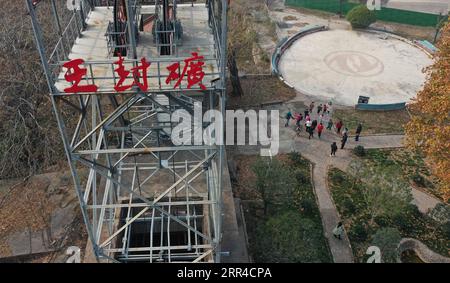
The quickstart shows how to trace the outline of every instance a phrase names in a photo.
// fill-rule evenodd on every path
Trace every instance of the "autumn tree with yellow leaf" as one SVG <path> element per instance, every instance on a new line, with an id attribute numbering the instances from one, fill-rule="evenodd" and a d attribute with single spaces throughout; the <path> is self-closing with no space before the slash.
<path id="1" fill-rule="evenodd" d="M 448 201 L 450 198 L 450 23 L 447 23 L 442 30 L 442 34 L 437 46 L 439 50 L 435 55 L 435 63 L 427 69 L 428 79 L 422 91 L 418 93 L 417 97 L 410 106 L 412 117 L 411 121 L 406 126 L 406 131 L 408 147 L 423 153 L 430 165 L 434 175 L 440 179 L 443 198 Z"/>

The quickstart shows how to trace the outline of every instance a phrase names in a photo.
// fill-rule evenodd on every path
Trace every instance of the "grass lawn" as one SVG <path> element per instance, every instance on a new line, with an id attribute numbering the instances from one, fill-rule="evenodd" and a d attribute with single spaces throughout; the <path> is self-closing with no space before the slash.
<path id="1" fill-rule="evenodd" d="M 360 122 L 363 124 L 363 135 L 372 134 L 403 134 L 404 130 L 403 126 L 408 122 L 410 118 L 406 110 L 389 111 L 383 112 L 363 111 L 352 109 L 336 109 L 333 114 L 333 120 L 335 121 L 342 120 L 345 126 L 349 128 L 350 132 L 354 132 Z"/>
<path id="2" fill-rule="evenodd" d="M 278 199 L 271 205 L 265 215 L 264 210 L 264 204 L 256 187 L 257 177 L 251 168 L 255 162 L 261 162 L 257 157 L 241 156 L 235 158 L 238 168 L 238 181 L 233 188 L 237 196 L 242 198 L 247 232 L 249 240 L 249 251 L 256 263 L 277 262 L 333 262 L 323 233 L 321 220 L 310 178 L 310 162 L 297 154 L 295 155 L 279 155 L 278 159 L 282 165 L 283 170 L 287 171 L 294 181 L 292 186 L 286 187 L 286 192 L 277 192 L 277 194 L 288 196 L 282 200 Z"/>
<path id="3" fill-rule="evenodd" d="M 382 211 L 380 215 L 372 219 L 372 216 L 368 210 L 362 188 L 366 185 L 356 180 L 350 175 L 338 169 L 333 168 L 329 173 L 329 183 L 333 198 L 340 214 L 345 223 L 346 230 L 352 245 L 355 258 L 358 262 L 366 262 L 367 256 L 365 253 L 368 247 L 372 245 L 373 237 L 380 229 L 387 228 L 394 228 L 398 230 L 402 238 L 414 238 L 420 240 L 431 249 L 445 256 L 449 256 L 448 252 L 450 248 L 450 231 L 448 223 L 444 225 L 419 212 L 416 206 L 410 205 L 406 208 L 397 214 L 392 215 L 387 211 Z"/>

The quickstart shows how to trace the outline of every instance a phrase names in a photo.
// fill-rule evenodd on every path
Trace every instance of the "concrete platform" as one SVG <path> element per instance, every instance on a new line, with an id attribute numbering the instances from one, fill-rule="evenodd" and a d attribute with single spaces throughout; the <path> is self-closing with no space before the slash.
<path id="1" fill-rule="evenodd" d="M 165 81 L 170 72 L 166 68 L 176 62 L 181 62 L 181 71 L 184 66 L 184 59 L 191 57 L 193 52 L 197 52 L 199 56 L 204 56 L 203 70 L 206 74 L 202 82 L 207 87 L 211 87 L 211 81 L 218 77 L 219 72 L 214 44 L 214 36 L 208 25 L 208 11 L 205 4 L 178 4 L 177 13 L 177 18 L 181 20 L 183 28 L 183 37 L 176 47 L 176 54 L 169 56 L 160 56 L 151 32 L 140 32 L 137 47 L 137 59 L 146 58 L 152 65 L 148 68 L 149 88 L 169 90 L 174 88 L 175 81 L 166 86 Z M 118 58 L 108 53 L 106 32 L 109 23 L 113 18 L 113 8 L 97 7 L 88 16 L 86 30 L 82 32 L 82 36 L 77 39 L 69 55 L 69 59 L 81 59 L 92 64 L 92 72 L 89 67 L 87 77 L 91 80 L 93 76 L 99 92 L 114 92 L 113 87 L 115 83 L 113 79 L 114 75 L 114 70 L 118 66 L 113 64 Z M 57 90 L 62 91 L 71 85 L 63 79 L 66 71 L 65 69 L 58 75 Z M 141 14 L 154 14 L 154 6 L 142 6 Z M 128 71 L 133 67 L 131 62 L 123 64 Z M 181 88 L 187 88 L 186 78 L 181 84 Z M 131 84 L 133 79 L 128 79 L 123 84 Z"/>
<path id="2" fill-rule="evenodd" d="M 409 42 L 401 38 L 384 33 L 374 33 L 344 30 L 329 30 L 308 35 L 297 40 L 282 56 L 279 64 L 279 68 L 285 80 L 297 90 L 307 95 L 334 102 L 341 105 L 352 106 L 356 104 L 359 96 L 369 96 L 371 104 L 385 104 L 407 102 L 419 92 L 427 78 L 422 69 L 432 64 L 432 60 L 428 54 Z"/>

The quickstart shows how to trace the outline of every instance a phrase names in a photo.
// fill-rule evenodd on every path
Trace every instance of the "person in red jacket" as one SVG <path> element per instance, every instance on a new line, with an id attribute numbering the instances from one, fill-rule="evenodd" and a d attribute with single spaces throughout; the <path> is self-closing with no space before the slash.
<path id="1" fill-rule="evenodd" d="M 321 134 L 322 134 L 324 128 L 323 123 L 321 123 L 317 126 L 317 130 L 319 139 L 321 138 Z"/>
<path id="2" fill-rule="evenodd" d="M 340 134 L 341 130 L 343 126 L 343 123 L 340 119 L 340 121 L 336 123 L 336 129 L 338 134 Z"/>

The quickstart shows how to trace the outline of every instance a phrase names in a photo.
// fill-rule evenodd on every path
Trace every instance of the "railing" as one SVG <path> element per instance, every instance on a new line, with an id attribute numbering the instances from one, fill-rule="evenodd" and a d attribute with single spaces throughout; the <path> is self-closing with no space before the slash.
<path id="1" fill-rule="evenodd" d="M 403 102 L 402 103 L 382 104 L 368 104 L 360 103 L 355 105 L 356 110 L 373 111 L 388 111 L 401 110 L 406 108 L 406 104 L 407 103 Z"/>
<path id="2" fill-rule="evenodd" d="M 226 65 L 228 63 L 224 62 L 220 62 L 222 61 L 222 56 L 221 49 L 222 45 L 221 38 L 221 27 L 220 23 L 218 23 L 215 12 L 216 6 L 215 6 L 216 1 L 208 1 L 209 24 L 213 34 L 214 38 L 214 52 L 216 56 L 217 59 L 218 57 L 218 63 L 219 69 L 221 68 L 222 64 L 222 63 Z M 221 4 L 220 1 L 219 4 Z M 226 45 L 225 48 L 227 48 Z"/>
<path id="3" fill-rule="evenodd" d="M 308 25 L 292 36 L 288 38 L 283 38 L 279 44 L 278 44 L 276 49 L 272 56 L 272 63 L 271 65 L 272 73 L 281 77 L 282 78 L 280 72 L 279 74 L 278 65 L 279 61 L 283 53 L 299 38 L 314 32 L 324 31 L 328 29 L 326 26 L 316 25 Z"/>
<path id="4" fill-rule="evenodd" d="M 63 31 L 61 35 L 49 57 L 48 64 L 54 67 L 50 69 L 53 80 L 60 74 L 61 69 L 58 63 L 62 61 L 68 60 L 68 55 L 69 55 L 76 40 L 81 34 L 83 28 L 83 24 L 80 14 L 75 10 L 67 25 Z"/>
<path id="5" fill-rule="evenodd" d="M 129 50 L 130 44 L 126 43 L 129 41 L 128 28 L 128 24 L 127 22 L 124 26 L 124 31 L 120 32 L 116 32 L 115 30 L 114 23 L 109 21 L 105 37 L 106 35 L 108 54 L 110 55 L 114 55 L 115 50 L 123 48 L 126 48 L 128 52 Z M 125 44 L 117 44 L 116 39 L 119 37 L 124 38 L 125 42 Z"/>
<path id="6" fill-rule="evenodd" d="M 115 31 L 115 27 L 113 22 L 109 22 L 105 35 L 107 39 L 107 45 L 108 53 L 110 56 L 114 55 L 116 49 L 126 48 L 127 54 L 130 52 L 131 46 L 129 35 L 128 27 L 129 21 L 123 26 L 123 31 Z M 130 15 L 133 15 L 133 26 L 135 34 L 136 42 L 138 39 L 138 26 L 140 18 L 140 13 L 141 7 L 138 0 L 130 0 L 131 11 Z M 115 39 L 120 37 L 124 38 L 125 44 L 118 44 Z"/>
<path id="7" fill-rule="evenodd" d="M 188 89 L 186 83 L 186 73 L 180 85 L 174 88 L 174 81 L 167 85 L 165 81 L 169 75 L 169 71 L 166 67 L 175 63 L 180 63 L 178 73 L 181 74 L 183 70 L 186 58 L 156 57 L 148 60 L 151 65 L 147 72 L 148 89 L 147 92 L 168 91 L 178 92 L 179 91 L 193 90 L 202 91 L 198 84 Z M 81 82 L 80 85 L 86 84 L 93 84 L 97 85 L 98 89 L 95 93 L 117 93 L 114 87 L 120 79 L 118 75 L 114 70 L 119 66 L 113 62 L 117 60 L 112 60 L 108 61 L 86 61 L 79 67 L 86 69 L 87 73 L 83 79 L 86 83 Z M 202 82 L 207 89 L 218 89 L 214 84 L 214 80 L 219 78 L 220 74 L 219 70 L 212 70 L 207 66 L 217 64 L 216 58 L 205 58 L 200 60 L 205 63 L 203 70 L 205 74 Z M 68 95 L 61 90 L 71 86 L 72 84 L 66 81 L 61 72 L 58 76 L 54 76 L 54 81 L 56 86 L 59 90 L 55 90 L 54 95 Z M 141 64 L 140 60 L 132 60 L 124 59 L 123 64 L 126 70 L 130 70 L 136 66 Z M 50 68 L 62 70 L 64 62 L 54 63 L 50 64 Z M 133 79 L 131 73 L 124 84 L 131 84 Z M 122 93 L 137 93 L 135 88 Z"/>

